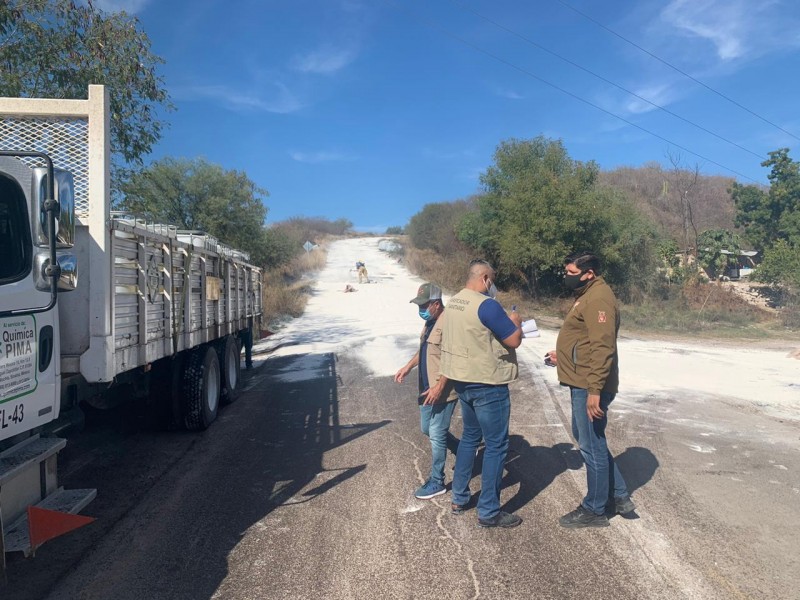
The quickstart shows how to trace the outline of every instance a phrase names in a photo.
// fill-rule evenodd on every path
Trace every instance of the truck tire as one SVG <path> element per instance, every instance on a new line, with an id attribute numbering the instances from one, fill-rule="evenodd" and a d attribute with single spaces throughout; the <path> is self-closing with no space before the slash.
<path id="1" fill-rule="evenodd" d="M 219 405 L 221 382 L 220 364 L 216 350 L 210 345 L 205 345 L 191 352 L 186 362 L 183 373 L 184 424 L 189 431 L 197 431 L 207 429 L 216 418 Z"/>
<path id="2" fill-rule="evenodd" d="M 184 353 L 179 353 L 172 357 L 166 357 L 156 362 L 150 374 L 151 380 L 148 400 L 152 409 L 156 428 L 165 431 L 183 428 L 183 396 L 182 392 L 183 378 Z"/>
<path id="3" fill-rule="evenodd" d="M 219 342 L 217 347 L 221 368 L 221 402 L 224 404 L 229 404 L 235 401 L 239 394 L 241 382 L 241 367 L 240 350 L 236 337 L 229 335 Z"/>

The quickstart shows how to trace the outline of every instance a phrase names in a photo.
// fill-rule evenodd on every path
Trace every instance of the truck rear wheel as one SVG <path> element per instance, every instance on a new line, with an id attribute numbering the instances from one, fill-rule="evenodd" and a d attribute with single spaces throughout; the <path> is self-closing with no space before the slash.
<path id="1" fill-rule="evenodd" d="M 194 350 L 188 358 L 183 373 L 184 425 L 189 430 L 197 431 L 207 429 L 216 418 L 219 405 L 221 382 L 220 364 L 216 350 L 210 344 Z"/>
<path id="2" fill-rule="evenodd" d="M 241 367 L 240 350 L 235 336 L 229 335 L 218 345 L 219 357 L 221 368 L 222 385 L 221 390 L 221 402 L 224 404 L 229 404 L 236 400 L 239 394 Z"/>

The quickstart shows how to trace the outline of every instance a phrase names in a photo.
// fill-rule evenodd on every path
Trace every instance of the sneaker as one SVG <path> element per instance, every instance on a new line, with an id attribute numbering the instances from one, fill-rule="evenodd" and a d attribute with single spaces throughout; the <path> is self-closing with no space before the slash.
<path id="1" fill-rule="evenodd" d="M 486 528 L 500 527 L 503 528 L 510 528 L 518 526 L 523 521 L 520 517 L 500 510 L 495 516 L 488 519 L 478 519 L 479 526 Z"/>
<path id="2" fill-rule="evenodd" d="M 627 495 L 623 497 L 618 497 L 614 498 L 614 509 L 615 513 L 622 515 L 626 515 L 633 512 L 636 508 L 630 496 L 631 495 Z"/>
<path id="3" fill-rule="evenodd" d="M 446 489 L 444 485 L 440 484 L 429 479 L 419 488 L 415 491 L 414 496 L 418 499 L 429 499 L 446 493 Z"/>
<path id="4" fill-rule="evenodd" d="M 462 504 L 451 503 L 451 513 L 455 515 L 461 515 L 466 511 L 468 507 L 468 503 Z"/>
<path id="5" fill-rule="evenodd" d="M 569 528 L 600 527 L 605 527 L 609 526 L 608 518 L 604 515 L 597 515 L 587 510 L 580 504 L 577 509 L 563 516 L 559 519 L 559 523 L 562 527 Z"/>

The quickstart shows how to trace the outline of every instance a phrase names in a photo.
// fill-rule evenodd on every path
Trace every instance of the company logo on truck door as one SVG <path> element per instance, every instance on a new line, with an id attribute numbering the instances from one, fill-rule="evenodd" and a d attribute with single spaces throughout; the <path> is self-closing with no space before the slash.
<path id="1" fill-rule="evenodd" d="M 36 333 L 36 324 L 34 316 L 23 316 L 0 320 L 0 404 L 34 391 L 37 387 L 36 372 L 36 358 L 37 354 Z"/>

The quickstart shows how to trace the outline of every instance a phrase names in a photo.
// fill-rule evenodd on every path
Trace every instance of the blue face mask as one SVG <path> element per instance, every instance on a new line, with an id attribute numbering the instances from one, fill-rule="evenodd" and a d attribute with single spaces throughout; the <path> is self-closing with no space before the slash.
<path id="1" fill-rule="evenodd" d="M 433 317 L 430 312 L 428 308 L 423 310 L 419 310 L 419 317 L 426 321 L 430 321 Z"/>

